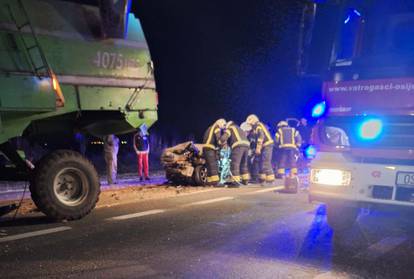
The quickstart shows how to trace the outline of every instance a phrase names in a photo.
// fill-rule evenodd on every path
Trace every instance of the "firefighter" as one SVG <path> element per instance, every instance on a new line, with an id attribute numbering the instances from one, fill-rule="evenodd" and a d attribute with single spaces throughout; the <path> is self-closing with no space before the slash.
<path id="1" fill-rule="evenodd" d="M 309 126 L 306 118 L 301 118 L 300 121 L 299 125 L 297 126 L 297 130 L 299 133 L 301 137 L 302 141 L 302 148 L 306 147 L 310 142 L 312 132 L 312 128 L 310 127 Z"/>
<path id="2" fill-rule="evenodd" d="M 236 124 L 232 121 L 228 121 L 226 125 L 223 136 L 222 137 L 222 141 L 226 141 L 231 148 L 231 163 L 230 167 L 232 176 L 231 177 L 231 186 L 237 186 L 241 182 L 245 185 L 247 185 L 250 178 L 248 166 L 249 148 L 250 144 L 244 131 Z"/>
<path id="3" fill-rule="evenodd" d="M 256 115 L 252 114 L 247 117 L 246 122 L 252 126 L 252 136 L 254 141 L 256 142 L 255 155 L 259 161 L 259 183 L 271 183 L 274 181 L 275 177 L 273 172 L 271 163 L 273 151 L 274 142 L 272 138 L 270 133 L 267 128 L 259 119 Z"/>
<path id="4" fill-rule="evenodd" d="M 108 184 L 116 184 L 117 182 L 117 158 L 119 147 L 119 138 L 112 134 L 108 135 L 103 138 L 104 142 L 104 155 L 106 163 L 106 167 Z"/>
<path id="5" fill-rule="evenodd" d="M 275 137 L 276 144 L 278 148 L 278 168 L 277 175 L 280 179 L 285 173 L 285 169 L 288 168 L 290 169 L 292 175 L 297 175 L 296 157 L 298 149 L 301 145 L 302 140 L 299 132 L 294 128 L 289 126 L 286 121 L 280 121 L 277 126 L 277 131 Z"/>
<path id="6" fill-rule="evenodd" d="M 249 142 L 248 161 L 248 165 L 250 177 L 250 182 L 255 183 L 257 183 L 259 179 L 258 177 L 259 169 L 259 161 L 257 157 L 255 155 L 256 143 L 255 138 L 252 132 L 252 126 L 246 122 L 243 122 L 240 126 L 240 127 L 245 133 Z"/>
<path id="7" fill-rule="evenodd" d="M 222 140 L 222 131 L 225 129 L 226 123 L 225 119 L 219 119 L 212 125 L 207 129 L 204 135 L 203 144 L 203 154 L 206 161 L 207 167 L 207 184 L 215 186 L 219 183 L 220 179 L 218 175 L 217 152 L 218 149 L 224 145 L 224 143 Z"/>

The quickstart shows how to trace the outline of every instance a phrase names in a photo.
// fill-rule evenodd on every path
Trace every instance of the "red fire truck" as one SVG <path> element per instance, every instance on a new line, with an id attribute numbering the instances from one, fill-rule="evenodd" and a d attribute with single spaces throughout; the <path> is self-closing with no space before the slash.
<path id="1" fill-rule="evenodd" d="M 327 203 L 327 220 L 336 233 L 352 226 L 356 219 L 361 208 L 383 208 L 400 212 L 414 212 L 414 1 L 395 0 L 357 1 L 348 0 L 340 1 L 319 1 L 309 2 L 304 14 L 301 69 L 303 74 L 316 73 L 322 80 L 322 92 L 320 101 L 313 107 L 312 116 L 319 119 L 313 131 L 313 138 L 317 154 L 311 165 L 310 189 L 309 200 Z"/>

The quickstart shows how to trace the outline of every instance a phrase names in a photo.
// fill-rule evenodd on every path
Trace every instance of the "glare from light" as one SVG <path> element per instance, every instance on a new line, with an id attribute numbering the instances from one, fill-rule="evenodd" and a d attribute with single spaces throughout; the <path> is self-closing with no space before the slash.
<path id="1" fill-rule="evenodd" d="M 345 171 L 336 169 L 312 169 L 311 172 L 311 183 L 332 186 L 346 186 L 350 184 L 351 180 L 351 174 L 349 171 Z"/>
<path id="2" fill-rule="evenodd" d="M 396 167 L 392 166 L 387 166 L 384 168 L 391 170 L 396 170 Z"/>
<path id="3" fill-rule="evenodd" d="M 350 15 L 347 15 L 349 16 L 345 19 L 344 24 L 347 24 L 350 20 Z"/>
<path id="4" fill-rule="evenodd" d="M 55 91 L 57 90 L 57 82 L 56 78 L 53 77 L 52 80 L 52 86 Z"/>
<path id="5" fill-rule="evenodd" d="M 317 104 L 313 107 L 312 112 L 312 117 L 315 118 L 319 118 L 324 115 L 324 114 L 326 110 L 326 102 L 324 101 L 322 102 Z"/>
<path id="6" fill-rule="evenodd" d="M 361 12 L 360 12 L 356 9 L 351 9 L 348 14 L 346 19 L 344 20 L 344 24 L 350 23 L 348 22 L 352 19 L 350 18 L 353 17 L 355 15 L 359 17 L 363 16 L 362 15 Z"/>
<path id="7" fill-rule="evenodd" d="M 305 153 L 305 157 L 308 159 L 312 159 L 316 157 L 317 150 L 316 150 L 315 146 L 311 145 L 309 145 L 309 146 L 305 148 L 304 153 Z"/>
<path id="8" fill-rule="evenodd" d="M 381 120 L 379 119 L 369 119 L 362 122 L 359 127 L 358 132 L 359 137 L 363 140 L 374 140 L 378 138 L 381 134 L 383 130 L 383 124 Z"/>
<path id="9" fill-rule="evenodd" d="M 39 79 L 36 77 L 34 77 L 33 80 L 35 84 L 37 84 L 39 90 L 43 92 L 47 92 L 52 89 L 51 88 L 52 84 L 49 79 L 45 78 Z"/>

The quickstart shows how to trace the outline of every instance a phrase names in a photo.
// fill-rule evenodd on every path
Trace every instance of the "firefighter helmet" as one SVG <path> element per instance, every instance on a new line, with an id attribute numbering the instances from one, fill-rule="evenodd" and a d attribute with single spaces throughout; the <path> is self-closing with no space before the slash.
<path id="1" fill-rule="evenodd" d="M 285 121 L 280 121 L 277 125 L 277 127 L 285 127 L 289 126 L 287 122 Z"/>
<path id="2" fill-rule="evenodd" d="M 219 128 L 224 129 L 226 125 L 226 120 L 222 118 L 223 119 L 219 119 L 215 122 L 216 126 L 217 124 Z"/>
<path id="3" fill-rule="evenodd" d="M 252 114 L 248 116 L 246 120 L 246 123 L 252 125 L 257 124 L 255 123 L 259 122 L 259 118 L 256 115 Z"/>
<path id="4" fill-rule="evenodd" d="M 247 122 L 243 122 L 240 126 L 240 127 L 245 133 L 249 133 L 252 129 L 252 125 L 248 124 Z"/>
<path id="5" fill-rule="evenodd" d="M 227 129 L 232 125 L 235 123 L 232 121 L 228 121 L 226 124 L 225 128 Z"/>

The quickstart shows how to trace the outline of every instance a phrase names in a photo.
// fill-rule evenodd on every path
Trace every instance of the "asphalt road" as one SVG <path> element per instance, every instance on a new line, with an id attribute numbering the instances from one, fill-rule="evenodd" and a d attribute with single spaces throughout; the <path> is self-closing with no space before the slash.
<path id="1" fill-rule="evenodd" d="M 414 236 L 395 224 L 395 216 L 384 213 L 363 213 L 345 241 L 345 246 L 338 246 L 333 232 L 327 224 L 323 205 L 308 204 L 306 193 L 294 194 L 277 194 L 267 188 L 251 187 L 239 189 L 213 189 L 207 192 L 159 200 L 150 200 L 108 208 L 100 208 L 82 220 L 74 222 L 53 223 L 40 215 L 0 222 L 0 278 L 256 278 L 414 278 Z"/>

